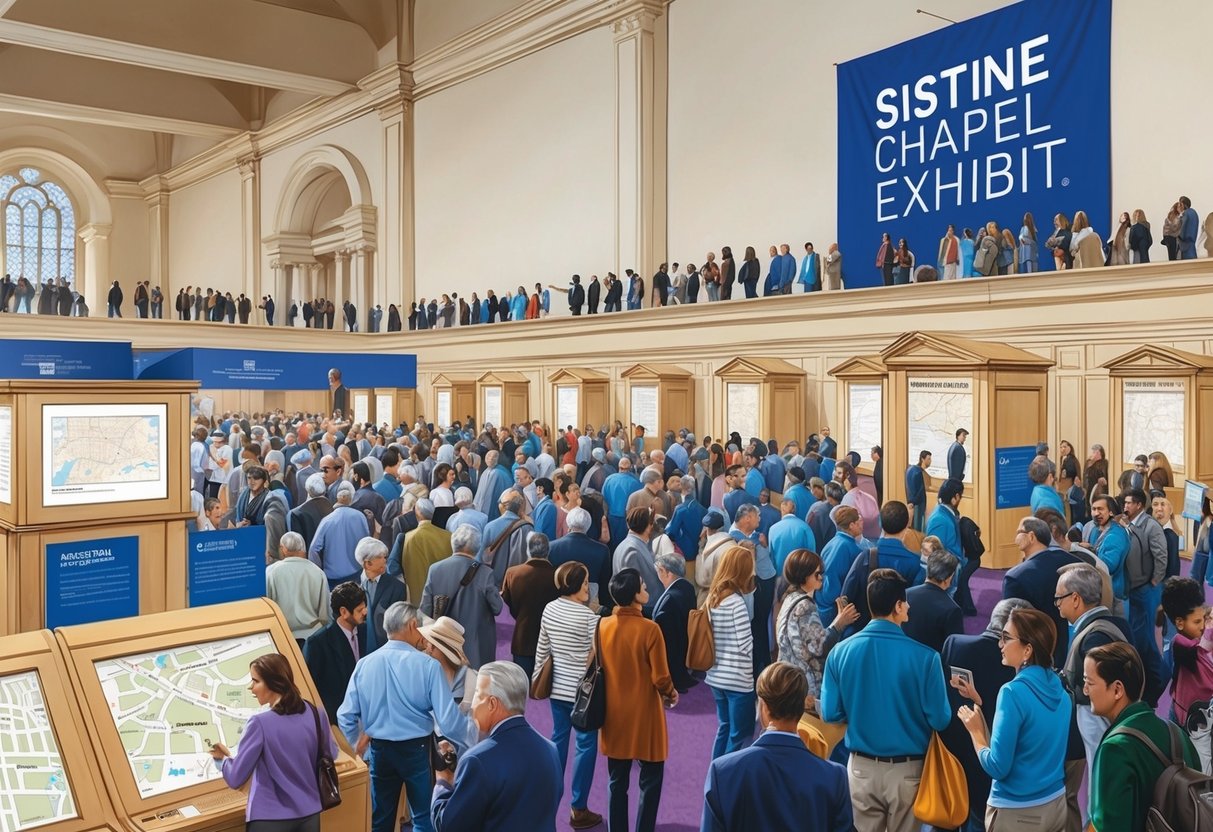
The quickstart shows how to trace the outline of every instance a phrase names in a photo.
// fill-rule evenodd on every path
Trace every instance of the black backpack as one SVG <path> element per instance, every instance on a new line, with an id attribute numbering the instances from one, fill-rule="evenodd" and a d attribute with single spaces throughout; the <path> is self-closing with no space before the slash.
<path id="1" fill-rule="evenodd" d="M 1178 726 L 1168 721 L 1166 725 L 1170 736 L 1171 754 L 1169 759 L 1149 737 L 1139 730 L 1122 726 L 1113 729 L 1110 733 L 1130 736 L 1147 747 L 1163 765 L 1164 769 L 1156 782 L 1146 818 L 1145 832 L 1213 832 L 1213 777 L 1188 767 L 1184 759 L 1182 737 Z"/>
<path id="2" fill-rule="evenodd" d="M 979 562 L 986 548 L 981 540 L 981 529 L 970 517 L 961 517 L 959 521 L 959 535 L 965 560 Z"/>
<path id="3" fill-rule="evenodd" d="M 855 607 L 860 616 L 853 626 L 857 630 L 862 629 L 871 619 L 867 598 L 867 587 L 871 573 L 880 567 L 877 547 L 870 547 L 865 554 L 862 550 L 854 560 L 843 582 L 842 593 Z"/>

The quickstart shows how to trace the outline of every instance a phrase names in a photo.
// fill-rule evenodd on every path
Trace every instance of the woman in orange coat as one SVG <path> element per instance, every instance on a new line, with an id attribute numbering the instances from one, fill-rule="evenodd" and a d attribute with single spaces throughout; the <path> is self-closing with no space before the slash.
<path id="1" fill-rule="evenodd" d="M 606 685 L 606 716 L 600 734 L 600 751 L 608 760 L 609 790 L 609 829 L 615 832 L 628 829 L 628 787 L 633 760 L 640 762 L 639 788 L 641 792 L 635 827 L 636 832 L 653 832 L 655 826 L 668 748 L 668 739 L 663 705 L 671 708 L 679 701 L 668 667 L 663 636 L 657 624 L 643 617 L 642 609 L 649 599 L 638 570 L 625 567 L 610 579 L 609 590 L 617 605 L 612 616 L 603 620 L 599 626 L 601 657 Z"/>

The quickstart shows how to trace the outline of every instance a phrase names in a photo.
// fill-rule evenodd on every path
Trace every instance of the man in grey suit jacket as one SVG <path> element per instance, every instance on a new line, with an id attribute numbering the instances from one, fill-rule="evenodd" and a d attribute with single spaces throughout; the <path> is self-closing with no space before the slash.
<path id="1" fill-rule="evenodd" d="M 615 574 L 626 568 L 638 569 L 650 600 L 643 608 L 644 616 L 652 618 L 653 609 L 664 590 L 657 573 L 653 555 L 649 542 L 653 526 L 653 512 L 649 506 L 637 506 L 629 511 L 626 518 L 629 533 L 614 551 L 612 566 Z"/>
<path id="2" fill-rule="evenodd" d="M 420 609 L 425 615 L 436 618 L 446 614 L 464 627 L 464 651 L 473 670 L 495 659 L 496 639 L 496 615 L 502 610 L 502 599 L 491 569 L 475 559 L 481 545 L 481 535 L 474 525 L 462 525 L 451 536 L 452 556 L 430 566 L 422 595 Z"/>
<path id="3" fill-rule="evenodd" d="M 384 626 L 384 613 L 394 602 L 407 600 L 406 587 L 399 578 L 386 574 L 388 549 L 385 544 L 373 537 L 368 536 L 359 541 L 354 552 L 355 560 L 364 568 L 358 582 L 366 595 L 367 612 L 365 624 L 359 630 L 366 648 L 363 655 L 371 653 L 387 642 L 387 636 Z"/>

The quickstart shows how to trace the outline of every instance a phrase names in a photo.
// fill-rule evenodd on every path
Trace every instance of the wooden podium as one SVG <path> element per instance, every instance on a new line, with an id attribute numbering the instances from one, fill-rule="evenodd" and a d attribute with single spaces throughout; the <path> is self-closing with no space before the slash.
<path id="1" fill-rule="evenodd" d="M 138 615 L 186 607 L 186 520 L 193 516 L 190 505 L 189 434 L 190 394 L 197 390 L 197 382 L 133 381 L 1 381 L 0 386 L 0 595 L 5 601 L 0 634 L 37 630 L 47 626 L 47 607 L 75 607 L 97 601 L 99 593 L 112 592 Z M 120 598 L 123 579 L 131 587 L 130 597 Z"/>
<path id="2" fill-rule="evenodd" d="M 881 359 L 888 369 L 888 400 L 884 410 L 885 499 L 905 500 L 904 470 L 917 462 L 920 449 L 933 451 L 932 478 L 937 487 L 946 476 L 946 451 L 956 428 L 970 430 L 966 447 L 968 454 L 961 514 L 973 518 L 982 530 L 986 552 L 981 565 L 1007 569 L 1022 560 L 1013 538 L 1018 521 L 1030 512 L 1027 507 L 997 510 L 995 474 L 996 449 L 1033 446 L 1047 436 L 1048 371 L 1054 362 L 1026 351 L 996 343 L 979 342 L 937 332 L 913 332 L 903 335 L 881 353 Z M 937 502 L 934 492 L 928 495 L 928 516 Z"/>
<path id="3" fill-rule="evenodd" d="M 852 450 L 860 454 L 860 472 L 870 475 L 874 466 L 869 456 L 873 446 L 883 446 L 883 414 L 887 393 L 887 369 L 879 353 L 852 358 L 830 369 L 827 373 L 841 381 L 841 418 L 835 431 L 841 456 Z M 891 471 L 886 465 L 884 476 L 888 478 Z"/>

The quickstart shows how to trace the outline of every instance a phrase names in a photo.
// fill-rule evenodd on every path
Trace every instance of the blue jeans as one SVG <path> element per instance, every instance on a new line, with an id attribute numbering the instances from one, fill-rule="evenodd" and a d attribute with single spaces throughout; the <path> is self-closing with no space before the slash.
<path id="1" fill-rule="evenodd" d="M 586 809 L 595 770 L 598 742 L 598 731 L 584 732 L 576 731 L 574 767 L 571 796 L 571 808 L 576 809 Z M 566 765 L 570 733 L 572 729 L 569 719 L 573 703 L 554 699 L 549 699 L 553 718 L 553 732 L 552 741 L 556 747 L 563 775 Z"/>
<path id="2" fill-rule="evenodd" d="M 712 687 L 719 723 L 713 747 L 712 760 L 719 758 L 722 754 L 740 750 L 748 745 L 753 736 L 755 724 L 755 691 L 739 692 Z"/>
<path id="3" fill-rule="evenodd" d="M 1156 706 L 1160 694 L 1165 686 L 1161 674 L 1161 658 L 1155 634 L 1155 616 L 1161 597 L 1161 585 L 1153 586 L 1148 584 L 1129 592 L 1129 619 L 1134 645 L 1142 659 L 1145 672 L 1145 699 L 1152 707 Z"/>
<path id="4" fill-rule="evenodd" d="M 366 757 L 369 766 L 372 803 L 372 832 L 395 832 L 398 826 L 398 807 L 401 788 L 405 787 L 412 821 L 415 832 L 434 832 L 430 817 L 432 789 L 430 771 L 429 737 L 403 741 L 372 740 Z"/>
<path id="5" fill-rule="evenodd" d="M 1208 552 L 1198 551 L 1193 554 L 1190 576 L 1203 586 L 1205 582 L 1209 558 Z"/>

